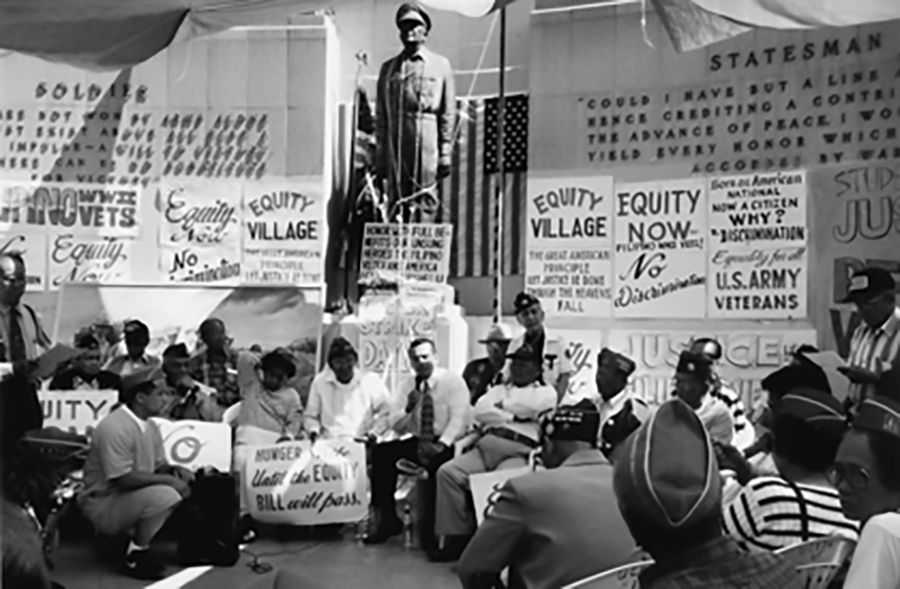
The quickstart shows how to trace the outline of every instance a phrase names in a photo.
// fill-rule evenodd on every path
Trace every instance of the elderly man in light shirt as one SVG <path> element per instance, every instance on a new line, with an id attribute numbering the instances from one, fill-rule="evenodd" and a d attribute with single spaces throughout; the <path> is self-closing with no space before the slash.
<path id="1" fill-rule="evenodd" d="M 327 365 L 313 380 L 304 412 L 304 426 L 311 439 L 319 437 L 365 437 L 381 435 L 388 427 L 388 419 L 390 412 L 390 395 L 380 376 L 360 369 L 358 365 L 358 354 L 350 342 L 341 336 L 331 342 L 327 357 Z"/>
<path id="2" fill-rule="evenodd" d="M 444 537 L 444 550 L 431 556 L 435 560 L 449 561 L 458 558 L 476 527 L 476 518 L 469 505 L 471 475 L 501 469 L 514 468 L 527 465 L 529 454 L 539 446 L 539 430 L 538 415 L 555 407 L 557 394 L 554 388 L 544 383 L 541 376 L 541 364 L 527 344 L 505 357 L 510 360 L 510 382 L 491 387 L 477 402 L 474 409 L 474 418 L 483 434 L 472 449 L 439 467 L 437 474 L 436 518 L 435 533 Z"/>
<path id="3" fill-rule="evenodd" d="M 538 298 L 528 292 L 520 292 L 513 301 L 517 320 L 525 330 L 523 334 L 513 339 L 507 349 L 512 352 L 527 344 L 542 364 L 543 379 L 546 384 L 556 388 L 559 402 L 568 391 L 570 378 L 573 370 L 566 340 L 544 326 L 545 313 Z M 504 378 L 509 376 L 508 368 L 504 368 Z"/>

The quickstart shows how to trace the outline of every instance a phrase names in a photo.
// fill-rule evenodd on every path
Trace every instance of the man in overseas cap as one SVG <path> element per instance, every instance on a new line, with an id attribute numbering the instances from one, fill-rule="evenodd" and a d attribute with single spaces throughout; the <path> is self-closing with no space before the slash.
<path id="1" fill-rule="evenodd" d="M 471 396 L 471 402 L 473 406 L 484 393 L 492 386 L 502 382 L 502 371 L 505 364 L 506 356 L 512 338 L 510 328 L 502 323 L 495 323 L 490 328 L 485 339 L 479 340 L 479 343 L 484 344 L 487 350 L 487 356 L 470 361 L 466 366 L 463 372 L 463 377 L 469 388 Z"/>
<path id="2" fill-rule="evenodd" d="M 694 409 L 714 440 L 725 445 L 731 445 L 734 435 L 734 429 L 732 413 L 723 401 L 709 394 L 712 372 L 711 361 L 706 355 L 685 351 L 680 354 L 676 369 L 675 380 L 676 389 L 674 395 Z"/>
<path id="3" fill-rule="evenodd" d="M 448 59 L 424 47 L 432 26 L 429 14 L 417 3 L 404 3 L 398 9 L 395 19 L 404 51 L 381 64 L 377 85 L 376 114 L 376 171 L 381 181 L 386 184 L 391 208 L 400 203 L 403 221 L 432 222 L 440 215 L 441 201 L 437 183 L 450 174 L 456 119 L 456 101 L 454 75 Z"/>
<path id="4" fill-rule="evenodd" d="M 513 339 L 509 346 L 509 350 L 516 350 L 526 343 L 542 361 L 544 382 L 557 390 L 558 401 L 567 394 L 572 369 L 567 341 L 544 327 L 545 315 L 539 299 L 530 293 L 521 292 L 514 298 L 514 305 L 517 321 L 525 330 L 523 334 Z M 508 370 L 504 368 L 504 377 L 508 377 Z"/>
<path id="5" fill-rule="evenodd" d="M 852 333 L 847 366 L 840 369 L 853 383 L 850 388 L 850 399 L 857 404 L 868 395 L 875 395 L 875 387 L 882 373 L 889 370 L 900 362 L 900 308 L 896 303 L 896 283 L 890 272 L 878 267 L 866 267 L 854 273 L 851 279 L 845 302 L 854 304 L 862 320 Z"/>
<path id="6" fill-rule="evenodd" d="M 650 409 L 646 402 L 626 391 L 628 379 L 636 368 L 635 362 L 626 356 L 607 348 L 603 348 L 597 357 L 597 365 L 595 379 L 599 395 L 598 406 L 600 425 L 598 440 L 598 446 L 608 456 L 614 445 L 623 439 L 621 434 L 625 431 L 630 432 L 649 417 Z"/>
<path id="7" fill-rule="evenodd" d="M 463 453 L 440 467 L 437 472 L 436 533 L 444 538 L 444 552 L 438 556 L 440 560 L 453 560 L 459 557 L 468 539 L 476 528 L 476 517 L 469 507 L 471 474 L 522 467 L 527 465 L 529 454 L 540 445 L 538 415 L 556 406 L 556 391 L 542 382 L 540 364 L 531 350 L 524 346 L 506 356 L 510 359 L 510 382 L 491 387 L 489 391 L 479 399 L 474 408 L 474 419 L 482 434 L 471 450 Z"/>
<path id="8" fill-rule="evenodd" d="M 123 336 L 126 352 L 112 357 L 103 368 L 122 376 L 141 371 L 147 368 L 157 367 L 161 365 L 161 361 L 159 357 L 147 354 L 146 349 L 150 342 L 150 332 L 148 326 L 141 321 L 136 319 L 125 321 L 123 328 Z"/>
<path id="9" fill-rule="evenodd" d="M 715 452 L 708 433 L 694 410 L 678 398 L 665 403 L 627 440 L 618 452 L 614 470 L 614 487 L 621 511 L 637 543 L 653 556 L 656 562 L 641 573 L 640 584 L 643 589 L 662 587 L 787 587 L 796 572 L 780 555 L 772 553 L 745 553 L 736 542 L 722 533 L 722 490 Z"/>
<path id="10" fill-rule="evenodd" d="M 612 468 L 595 446 L 599 417 L 592 402 L 584 399 L 578 406 L 565 406 L 552 411 L 541 419 L 542 453 L 545 465 L 552 469 L 511 478 L 489 498 L 484 520 L 461 557 L 457 571 L 465 589 L 489 587 L 504 568 L 509 566 L 509 587 L 534 588 L 561 587 L 590 575 L 623 563 L 635 552 L 635 545 L 618 510 L 612 490 Z"/>
<path id="11" fill-rule="evenodd" d="M 62 365 L 49 384 L 49 390 L 118 390 L 120 383 L 120 378 L 117 374 L 101 369 L 101 358 L 100 343 L 94 334 L 87 329 L 76 334 L 74 341 L 78 354 L 68 366 Z"/>
<path id="12" fill-rule="evenodd" d="M 733 386 L 722 378 L 717 368 L 725 355 L 722 345 L 718 340 L 708 337 L 695 338 L 690 344 L 689 351 L 705 356 L 711 361 L 711 382 L 709 386 L 709 394 L 721 400 L 728 407 L 732 414 L 735 432 L 734 445 L 740 449 L 744 449 L 754 441 L 754 430 L 748 421 L 745 407 L 740 395 Z"/>
<path id="13" fill-rule="evenodd" d="M 859 525 L 843 516 L 838 491 L 828 482 L 828 470 L 833 463 L 847 425 L 847 418 L 842 404 L 828 393 L 801 386 L 788 391 L 775 403 L 772 425 L 773 458 L 777 468 L 775 475 L 755 477 L 748 463 L 736 449 L 718 448 L 720 468 L 731 468 L 737 472 L 737 482 L 731 481 L 726 486 L 724 515 L 726 531 L 747 549 L 753 551 L 772 551 L 814 538 L 837 535 L 856 541 Z"/>
<path id="14" fill-rule="evenodd" d="M 839 491 L 843 510 L 847 517 L 864 523 L 844 586 L 851 589 L 860 589 L 872 587 L 895 587 L 900 585 L 897 557 L 900 552 L 900 450 L 900 400 L 872 395 L 861 403 L 851 429 L 842 442 L 830 474 L 832 482 Z"/>

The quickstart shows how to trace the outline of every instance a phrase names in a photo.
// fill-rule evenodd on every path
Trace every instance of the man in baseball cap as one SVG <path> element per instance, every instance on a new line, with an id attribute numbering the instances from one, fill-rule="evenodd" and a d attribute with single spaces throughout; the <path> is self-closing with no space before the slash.
<path id="1" fill-rule="evenodd" d="M 518 323 L 525 329 L 524 333 L 513 340 L 509 346 L 509 350 L 516 350 L 524 344 L 528 344 L 542 362 L 544 382 L 556 389 L 559 401 L 567 394 L 572 369 L 567 341 L 563 338 L 546 329 L 544 325 L 545 315 L 539 299 L 532 294 L 524 291 L 517 294 L 514 300 L 514 307 Z M 505 370 L 504 377 L 509 376 Z"/>
<path id="2" fill-rule="evenodd" d="M 685 351 L 680 354 L 675 376 L 675 389 L 674 396 L 680 399 L 695 410 L 714 440 L 725 445 L 731 445 L 734 435 L 734 424 L 732 414 L 730 410 L 721 399 L 709 394 L 710 386 L 712 379 L 712 362 L 706 355 Z"/>
<path id="3" fill-rule="evenodd" d="M 865 267 L 854 273 L 851 279 L 847 295 L 843 302 L 854 304 L 862 320 L 851 336 L 847 366 L 839 369 L 852 381 L 849 393 L 851 400 L 857 404 L 867 396 L 875 394 L 875 388 L 881 374 L 900 362 L 900 308 L 896 304 L 896 283 L 890 272 L 878 267 Z"/>
<path id="4" fill-rule="evenodd" d="M 636 542 L 654 557 L 655 562 L 641 573 L 640 584 L 643 589 L 662 587 L 745 587 L 748 578 L 754 580 L 754 587 L 785 587 L 793 579 L 795 572 L 782 556 L 771 553 L 745 553 L 734 539 L 723 536 L 721 483 L 715 451 L 706 429 L 694 410 L 678 398 L 665 403 L 623 444 L 614 467 L 614 488 L 622 514 Z"/>
<path id="5" fill-rule="evenodd" d="M 485 338 L 478 342 L 485 345 L 488 356 L 471 360 L 466 366 L 463 372 L 463 378 L 466 382 L 470 392 L 471 403 L 474 405 L 481 396 L 485 394 L 490 387 L 503 381 L 502 372 L 505 362 L 505 357 L 512 339 L 510 327 L 502 323 L 495 323 L 490 328 Z"/>
<path id="6" fill-rule="evenodd" d="M 586 398 L 577 405 L 561 407 L 545 415 L 540 424 L 545 465 L 552 469 L 511 478 L 490 498 L 484 520 L 461 557 L 457 571 L 465 589 L 489 587 L 504 568 L 509 567 L 509 587 L 561 587 L 597 572 L 623 563 L 635 552 L 635 545 L 619 512 L 612 489 L 612 468 L 595 446 L 599 417 L 592 402 Z"/>

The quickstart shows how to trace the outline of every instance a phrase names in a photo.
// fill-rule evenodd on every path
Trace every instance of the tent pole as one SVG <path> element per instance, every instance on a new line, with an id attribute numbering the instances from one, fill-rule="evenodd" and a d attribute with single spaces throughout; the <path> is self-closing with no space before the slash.
<path id="1" fill-rule="evenodd" d="M 497 126 L 497 167 L 499 175 L 495 207 L 495 237 L 494 252 L 495 256 L 494 281 L 495 292 L 494 307 L 494 323 L 501 323 L 503 311 L 503 252 L 504 237 L 503 233 L 504 203 L 506 191 L 506 181 L 504 152 L 505 102 L 506 46 L 506 6 L 500 10 L 499 82 L 499 92 Z"/>

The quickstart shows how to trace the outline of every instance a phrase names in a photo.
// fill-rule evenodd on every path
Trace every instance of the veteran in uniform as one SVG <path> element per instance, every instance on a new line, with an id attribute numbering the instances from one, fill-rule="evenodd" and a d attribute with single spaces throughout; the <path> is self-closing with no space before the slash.
<path id="1" fill-rule="evenodd" d="M 491 326 L 485 339 L 478 341 L 487 348 L 487 356 L 470 361 L 466 366 L 463 372 L 463 377 L 469 388 L 473 406 L 479 398 L 487 392 L 491 386 L 501 384 L 503 379 L 502 371 L 506 363 L 506 355 L 512 338 L 509 327 L 502 323 L 496 323 Z"/>
<path id="2" fill-rule="evenodd" d="M 532 351 L 525 346 L 509 354 L 511 379 L 509 383 L 492 387 L 475 405 L 474 418 L 482 433 L 474 448 L 441 466 L 437 472 L 436 527 L 436 534 L 444 537 L 444 549 L 437 560 L 454 560 L 458 557 L 476 526 L 475 514 L 471 512 L 469 477 L 473 474 L 524 466 L 528 464 L 528 455 L 539 446 L 539 432 L 538 415 L 556 405 L 556 391 L 541 381 L 541 368 Z"/>
<path id="3" fill-rule="evenodd" d="M 514 351 L 527 343 L 542 363 L 542 371 L 544 383 L 553 387 L 557 392 L 558 403 L 567 394 L 572 369 L 567 340 L 554 334 L 544 326 L 545 314 L 539 299 L 533 295 L 525 292 L 520 292 L 513 301 L 517 320 L 524 329 L 524 333 L 512 340 L 508 349 Z M 509 369 L 504 367 L 504 379 L 509 377 Z"/>
<path id="4" fill-rule="evenodd" d="M 395 20 L 404 51 L 382 64 L 377 83 L 376 116 L 376 173 L 386 183 L 391 207 L 403 201 L 403 222 L 434 222 L 439 215 L 441 203 L 436 183 L 450 173 L 456 114 L 456 102 L 454 76 L 448 59 L 424 47 L 432 25 L 430 17 L 423 8 L 413 3 L 404 3 L 398 9 Z M 409 207 L 413 204 L 417 205 L 416 215 Z"/>
<path id="5" fill-rule="evenodd" d="M 618 509 L 612 486 L 613 468 L 595 447 L 600 417 L 590 400 L 582 400 L 579 405 L 558 408 L 541 418 L 542 460 L 550 470 L 528 474 L 508 480 L 489 500 L 485 519 L 465 550 L 458 565 L 458 574 L 465 589 L 491 588 L 503 568 L 509 567 L 509 589 L 535 589 L 562 586 L 628 561 L 636 553 L 635 544 Z"/>
<path id="6" fill-rule="evenodd" d="M 710 393 L 710 385 L 712 378 L 711 362 L 707 356 L 685 351 L 680 354 L 675 376 L 675 383 L 676 389 L 672 395 L 688 404 L 698 415 L 713 441 L 728 446 L 732 445 L 734 437 L 734 424 L 732 412 L 722 400 Z"/>
<path id="7" fill-rule="evenodd" d="M 599 396 L 597 406 L 600 417 L 600 428 L 598 438 L 598 446 L 608 458 L 613 447 L 619 439 L 622 431 L 633 431 L 650 416 L 651 410 L 645 401 L 625 390 L 630 376 L 636 369 L 636 364 L 631 358 L 604 347 L 598 355 L 595 380 Z"/>

